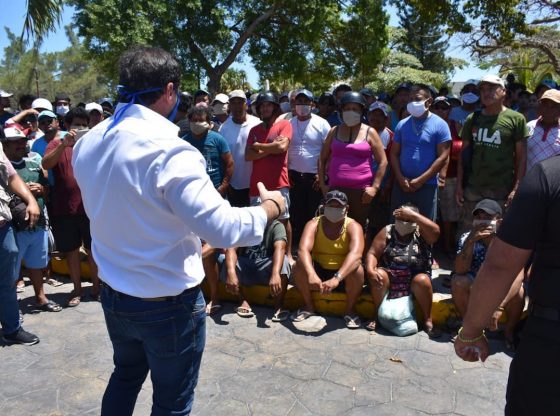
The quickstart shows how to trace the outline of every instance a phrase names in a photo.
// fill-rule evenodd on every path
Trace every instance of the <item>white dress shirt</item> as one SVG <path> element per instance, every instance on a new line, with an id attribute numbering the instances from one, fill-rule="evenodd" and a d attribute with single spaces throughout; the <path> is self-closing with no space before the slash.
<path id="1" fill-rule="evenodd" d="M 215 247 L 250 246 L 261 243 L 267 220 L 265 211 L 261 207 L 243 208 L 232 208 L 215 189 L 205 170 L 205 162 L 200 152 L 177 136 L 178 127 L 147 107 L 135 104 L 130 107 L 121 121 L 102 138 L 112 118 L 100 123 L 76 143 L 73 152 L 74 173 L 80 188 L 86 212 L 90 220 L 93 254 L 99 270 L 99 277 L 117 291 L 139 297 L 173 296 L 199 284 L 204 276 L 201 258 L 201 245 L 199 237 Z"/>
<path id="2" fill-rule="evenodd" d="M 247 120 L 242 124 L 238 124 L 233 121 L 231 116 L 221 125 L 219 131 L 226 140 L 229 146 L 234 162 L 234 168 L 233 175 L 230 181 L 230 185 L 237 190 L 250 188 L 250 179 L 252 171 L 252 161 L 245 161 L 245 149 L 249 132 L 251 128 L 261 123 L 260 119 L 254 116 L 247 114 Z"/>
<path id="3" fill-rule="evenodd" d="M 311 118 L 301 122 L 297 117 L 293 117 L 290 121 L 292 125 L 292 139 L 289 148 L 289 155 L 288 157 L 289 169 L 302 173 L 311 173 L 316 174 L 318 171 L 318 160 L 322 147 L 327 135 L 331 128 L 328 122 L 321 117 L 311 113 Z"/>

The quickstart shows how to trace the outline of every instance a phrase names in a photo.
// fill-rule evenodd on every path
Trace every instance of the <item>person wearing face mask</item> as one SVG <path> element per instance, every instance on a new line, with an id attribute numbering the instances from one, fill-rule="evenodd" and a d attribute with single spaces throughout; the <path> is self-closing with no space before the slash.
<path id="1" fill-rule="evenodd" d="M 495 236 L 502 217 L 502 208 L 496 201 L 489 199 L 484 199 L 477 204 L 473 211 L 473 221 L 471 230 L 463 234 L 459 240 L 452 281 L 452 298 L 461 318 L 466 315 L 471 287 L 486 257 L 487 250 Z M 521 270 L 505 298 L 494 313 L 488 325 L 488 329 L 494 331 L 498 329 L 498 321 L 505 310 L 507 318 L 504 334 L 507 347 L 513 348 L 514 330 L 520 319 L 525 304 L 523 284 L 524 272 Z"/>
<path id="2" fill-rule="evenodd" d="M 319 178 L 319 185 L 324 196 L 331 189 L 339 189 L 348 195 L 350 216 L 355 220 L 366 230 L 372 201 L 379 190 L 387 165 L 387 161 L 382 142 L 376 130 L 361 122 L 363 112 L 365 107 L 365 103 L 361 94 L 357 92 L 347 92 L 340 100 L 343 123 L 331 129 L 322 147 L 318 168 Z M 373 160 L 374 160 L 378 169 L 374 170 Z M 327 167 L 328 169 L 328 185 L 327 182 Z"/>
<path id="3" fill-rule="evenodd" d="M 361 226 L 355 221 L 347 216 L 348 212 L 348 198 L 344 193 L 336 190 L 328 192 L 325 196 L 321 214 L 309 221 L 306 225 L 300 241 L 298 252 L 298 258 L 292 270 L 292 275 L 295 284 L 304 299 L 304 307 L 293 313 L 291 319 L 295 322 L 300 322 L 316 314 L 311 292 L 316 291 L 327 294 L 337 290 L 344 290 L 346 294 L 346 309 L 344 318 L 347 328 L 354 329 L 361 327 L 361 321 L 355 310 L 355 305 L 362 291 L 364 280 L 364 272 L 361 262 L 362 255 L 364 248 L 364 235 Z"/>
<path id="4" fill-rule="evenodd" d="M 433 100 L 429 87 L 419 84 L 412 87 L 411 92 L 412 101 L 408 103 L 407 108 L 410 116 L 400 121 L 396 128 L 390 155 L 391 167 L 395 176 L 396 184 L 393 188 L 391 198 L 391 206 L 393 210 L 407 202 L 412 203 L 419 208 L 421 214 L 435 221 L 437 209 L 437 176 L 448 160 L 451 141 L 451 135 L 449 127 L 446 122 L 439 117 L 432 114 L 429 109 Z"/>
<path id="5" fill-rule="evenodd" d="M 115 367 L 102 400 L 101 416 L 129 416 L 133 414 L 137 397 L 148 374 L 154 387 L 152 413 L 163 415 L 187 415 L 191 413 L 205 341 L 205 302 L 200 286 L 204 273 L 201 258 L 201 238 L 218 247 L 239 247 L 256 245 L 262 241 L 266 225 L 284 211 L 284 202 L 279 192 L 271 192 L 258 185 L 262 202 L 259 207 L 233 208 L 216 190 L 205 169 L 205 162 L 200 152 L 177 136 L 178 128 L 173 122 L 179 102 L 180 65 L 171 54 L 159 48 L 140 46 L 123 53 L 119 62 L 119 101 L 114 116 L 100 123 L 75 145 L 72 163 L 92 225 L 93 245 L 103 283 L 101 299 L 109 336 L 113 344 L 113 359 Z"/>
<path id="6" fill-rule="evenodd" d="M 404 204 L 395 210 L 393 214 L 395 221 L 379 231 L 375 237 L 367 253 L 365 267 L 367 277 L 374 305 L 375 314 L 385 299 L 397 299 L 412 294 L 418 303 L 422 312 L 423 328 L 430 338 L 438 338 L 442 333 L 433 326 L 431 315 L 433 293 L 431 278 L 430 246 L 436 242 L 439 237 L 440 230 L 438 225 L 419 212 L 418 208 L 411 204 Z M 375 331 L 377 324 L 375 319 L 366 324 L 366 329 Z"/>
<path id="7" fill-rule="evenodd" d="M 66 130 L 67 127 L 65 126 L 64 119 L 65 115 L 70 111 L 71 101 L 69 95 L 65 93 L 59 93 L 55 95 L 54 106 L 54 110 L 57 115 L 59 119 L 60 126 L 62 130 Z"/>
<path id="8" fill-rule="evenodd" d="M 322 146 L 330 130 L 330 125 L 326 120 L 312 113 L 313 94 L 304 88 L 295 92 L 295 108 L 296 116 L 290 120 L 292 128 L 292 140 L 289 148 L 288 155 L 290 186 L 290 214 L 293 232 L 293 240 L 297 244 L 305 225 L 314 215 L 315 211 L 321 200 L 322 194 L 319 187 L 318 172 L 318 161 Z"/>
<path id="9" fill-rule="evenodd" d="M 228 116 L 228 107 L 229 97 L 225 94 L 221 93 L 216 95 L 211 105 L 212 111 L 213 116 L 214 116 L 212 120 L 215 126 L 219 127 L 227 120 Z"/>
<path id="10" fill-rule="evenodd" d="M 449 116 L 449 120 L 454 123 L 457 131 L 460 131 L 465 122 L 467 117 L 479 108 L 479 92 L 477 80 L 469 79 L 464 85 L 460 91 L 461 105 L 457 107 L 452 108 Z"/>

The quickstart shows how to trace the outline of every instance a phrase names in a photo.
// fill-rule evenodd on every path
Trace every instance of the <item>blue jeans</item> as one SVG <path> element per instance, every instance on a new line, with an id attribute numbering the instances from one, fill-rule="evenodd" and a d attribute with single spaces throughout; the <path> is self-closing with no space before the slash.
<path id="1" fill-rule="evenodd" d="M 18 249 L 16 243 L 14 231 L 10 223 L 0 227 L 0 321 L 4 335 L 15 333 L 20 328 L 19 313 L 19 307 L 17 299 L 16 285 L 18 266 L 17 262 L 18 258 Z"/>
<path id="2" fill-rule="evenodd" d="M 101 299 L 108 331 L 113 347 L 115 368 L 103 397 L 101 415 L 106 416 L 121 416 L 132 415 L 138 394 L 149 370 L 153 386 L 153 398 L 152 415 L 190 415 L 205 341 L 205 302 L 201 290 L 197 288 L 163 301 L 148 301 L 122 294 L 104 286 L 101 293 Z"/>
<path id="3" fill-rule="evenodd" d="M 398 183 L 395 183 L 392 190 L 391 201 L 391 222 L 394 222 L 393 211 L 406 203 L 411 203 L 418 207 L 420 214 L 435 222 L 437 212 L 437 185 L 424 185 L 417 191 L 409 193 L 403 192 Z"/>

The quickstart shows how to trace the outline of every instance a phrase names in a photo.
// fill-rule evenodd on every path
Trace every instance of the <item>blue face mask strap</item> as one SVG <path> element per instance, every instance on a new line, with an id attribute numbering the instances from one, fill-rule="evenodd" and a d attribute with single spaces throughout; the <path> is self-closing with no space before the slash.
<path id="1" fill-rule="evenodd" d="M 164 87 L 159 87 L 151 88 L 143 90 L 131 92 L 127 90 L 125 86 L 120 85 L 116 87 L 120 98 L 129 101 L 112 115 L 112 121 L 103 135 L 103 139 L 107 133 L 121 121 L 127 109 L 131 107 L 132 105 L 137 103 L 144 104 L 139 95 L 141 95 L 162 90 Z"/>

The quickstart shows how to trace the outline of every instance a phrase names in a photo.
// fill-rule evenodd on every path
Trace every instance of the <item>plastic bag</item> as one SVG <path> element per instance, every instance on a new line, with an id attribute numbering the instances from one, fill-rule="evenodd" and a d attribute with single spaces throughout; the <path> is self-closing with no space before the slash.
<path id="1" fill-rule="evenodd" d="M 378 320 L 381 326 L 398 336 L 405 336 L 412 335 L 418 332 L 418 326 L 414 316 L 414 307 L 412 295 L 400 297 L 395 299 L 387 299 L 387 293 L 378 310 Z"/>

